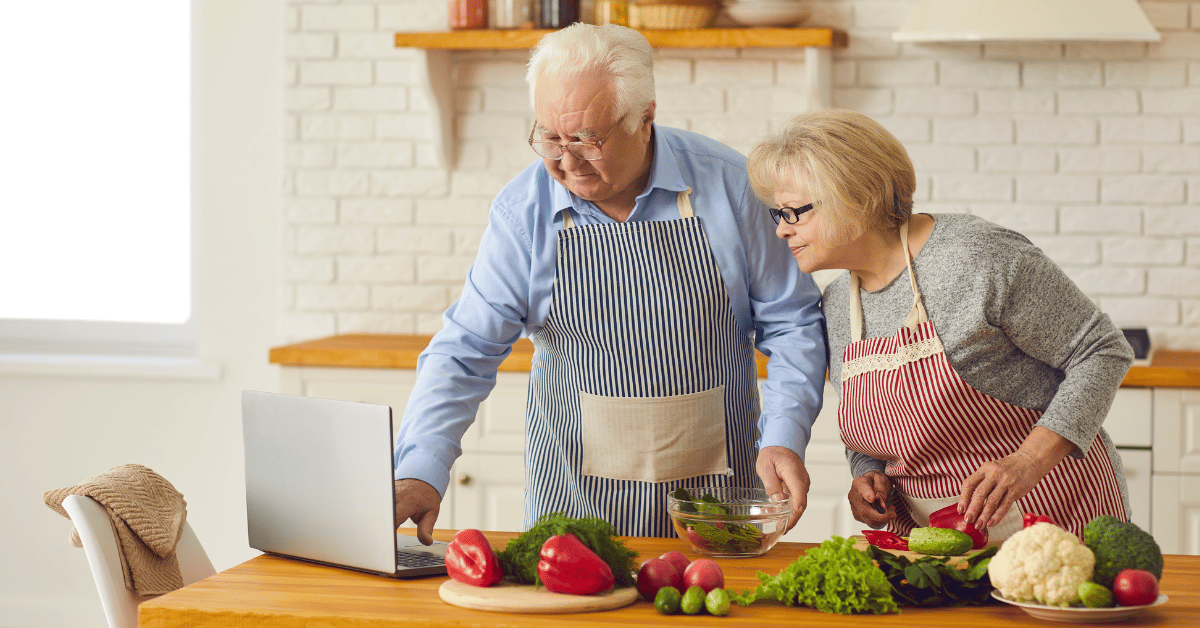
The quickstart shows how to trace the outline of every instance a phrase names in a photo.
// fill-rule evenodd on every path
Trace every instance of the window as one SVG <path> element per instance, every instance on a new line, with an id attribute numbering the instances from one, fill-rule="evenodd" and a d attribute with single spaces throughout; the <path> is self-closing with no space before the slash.
<path id="1" fill-rule="evenodd" d="M 0 101 L 0 327 L 0 351 L 11 353 L 98 353 L 144 355 L 195 354 L 195 307 L 192 281 L 190 101 L 191 95 L 191 3 L 186 0 L 68 0 L 61 2 L 9 2 L 0 9 L 0 71 L 6 94 Z"/>

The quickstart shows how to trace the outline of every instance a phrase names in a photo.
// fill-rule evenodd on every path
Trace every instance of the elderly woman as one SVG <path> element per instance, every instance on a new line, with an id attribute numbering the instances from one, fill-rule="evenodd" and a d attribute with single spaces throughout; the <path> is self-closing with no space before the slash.
<path id="1" fill-rule="evenodd" d="M 992 539 L 1003 539 L 1021 527 L 1022 513 L 1045 514 L 1078 535 L 1093 517 L 1106 513 L 1127 521 L 1128 496 L 1120 458 L 1101 424 L 1133 356 L 1121 333 L 1049 258 L 1020 234 L 967 214 L 912 214 L 915 171 L 900 142 L 872 119 L 852 111 L 828 110 L 793 118 L 751 150 L 747 166 L 755 192 L 763 199 L 802 271 L 847 269 L 825 289 L 823 305 L 830 353 L 829 378 L 840 394 L 839 425 L 854 478 L 848 497 L 855 518 L 901 534 L 927 524 L 929 513 L 952 504 L 978 527 L 989 526 Z"/>

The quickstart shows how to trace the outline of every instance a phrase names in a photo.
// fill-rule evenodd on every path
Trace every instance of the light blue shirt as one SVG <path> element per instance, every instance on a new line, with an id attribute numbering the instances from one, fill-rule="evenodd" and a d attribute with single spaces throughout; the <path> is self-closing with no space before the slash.
<path id="1" fill-rule="evenodd" d="M 417 478 L 445 494 L 451 465 L 461 453 L 460 443 L 480 404 L 494 387 L 498 365 L 507 357 L 515 340 L 538 331 L 548 317 L 555 275 L 557 235 L 563 224 L 563 212 L 570 211 L 577 226 L 615 222 L 591 203 L 574 195 L 551 177 L 539 159 L 506 185 L 492 203 L 488 225 L 459 299 L 444 313 L 444 326 L 418 358 L 416 385 L 406 408 L 394 454 L 395 479 Z M 691 203 L 704 228 L 730 298 L 732 310 L 740 328 L 769 359 L 762 394 L 758 447 L 785 446 L 803 457 L 813 423 L 821 407 L 826 367 L 826 348 L 819 290 L 809 275 L 800 272 L 785 243 L 775 236 L 775 227 L 765 206 L 755 197 L 748 182 L 744 157 L 729 147 L 695 133 L 655 125 L 653 136 L 655 151 L 649 180 L 627 221 L 678 220 L 677 194 L 691 187 Z"/>

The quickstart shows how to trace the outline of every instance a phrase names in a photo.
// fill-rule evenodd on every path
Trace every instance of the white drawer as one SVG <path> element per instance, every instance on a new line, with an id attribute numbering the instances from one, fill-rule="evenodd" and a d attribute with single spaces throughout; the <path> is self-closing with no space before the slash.
<path id="1" fill-rule="evenodd" d="M 1117 447 L 1151 447 L 1153 438 L 1152 421 L 1153 412 L 1152 389 L 1146 388 L 1119 388 L 1109 413 L 1103 424 Z"/>

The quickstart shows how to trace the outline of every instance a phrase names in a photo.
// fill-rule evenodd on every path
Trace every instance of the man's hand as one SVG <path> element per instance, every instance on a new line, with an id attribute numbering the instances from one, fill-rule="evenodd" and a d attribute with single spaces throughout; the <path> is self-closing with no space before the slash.
<path id="1" fill-rule="evenodd" d="M 854 479 L 848 495 L 848 499 L 852 513 L 855 519 L 873 528 L 878 528 L 895 519 L 897 515 L 895 509 L 887 506 L 892 484 L 890 478 L 880 471 L 874 470 L 863 474 Z M 885 513 L 880 513 L 876 507 L 877 504 L 882 504 L 885 509 Z"/>
<path id="2" fill-rule="evenodd" d="M 431 545 L 433 541 L 432 533 L 440 508 L 441 496 L 432 486 L 423 481 L 415 479 L 396 480 L 394 485 L 396 499 L 395 526 L 398 527 L 410 519 L 417 524 L 417 538 L 425 545 Z"/>
<path id="3" fill-rule="evenodd" d="M 771 446 L 761 449 L 756 462 L 756 470 L 763 483 L 767 494 L 777 499 L 777 495 L 785 493 L 790 495 L 793 512 L 789 518 L 785 532 L 791 530 L 799 520 L 807 506 L 807 495 L 810 484 L 810 479 L 802 459 L 793 451 L 785 447 Z"/>

